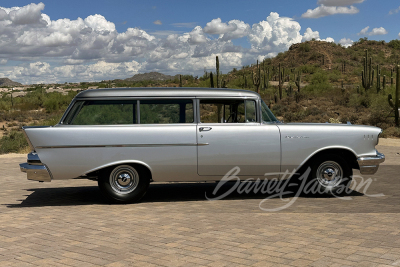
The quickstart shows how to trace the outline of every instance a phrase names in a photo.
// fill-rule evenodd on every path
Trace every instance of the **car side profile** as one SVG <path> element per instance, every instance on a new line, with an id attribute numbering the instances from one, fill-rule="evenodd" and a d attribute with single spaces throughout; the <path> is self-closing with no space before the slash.
<path id="1" fill-rule="evenodd" d="M 310 177 L 327 192 L 333 192 L 341 186 L 349 184 L 353 169 L 359 169 L 362 174 L 374 174 L 385 157 L 375 149 L 379 140 L 380 128 L 369 126 L 321 123 L 283 123 L 279 122 L 258 94 L 250 91 L 231 89 L 191 88 L 123 88 L 119 89 L 99 89 L 83 91 L 74 98 L 58 124 L 53 126 L 22 127 L 32 151 L 28 156 L 27 162 L 20 164 L 21 171 L 26 172 L 29 180 L 48 182 L 54 180 L 85 178 L 97 181 L 102 192 L 111 200 L 121 203 L 137 202 L 145 194 L 150 182 L 183 182 L 218 181 L 234 167 L 240 167 L 239 178 L 276 177 L 286 170 L 299 170 L 305 166 L 311 166 Z"/>

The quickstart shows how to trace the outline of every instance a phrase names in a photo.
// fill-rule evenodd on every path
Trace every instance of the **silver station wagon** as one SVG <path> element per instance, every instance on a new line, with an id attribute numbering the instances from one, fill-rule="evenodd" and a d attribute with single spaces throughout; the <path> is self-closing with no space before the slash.
<path id="1" fill-rule="evenodd" d="M 79 93 L 71 103 L 59 123 L 51 127 L 22 127 L 32 151 L 28 156 L 27 163 L 20 164 L 21 171 L 26 172 L 28 180 L 44 181 L 85 178 L 98 181 L 99 187 L 106 197 L 117 203 L 137 202 L 145 193 L 150 182 L 175 182 L 218 181 L 234 168 L 239 166 L 240 172 L 236 175 L 239 179 L 281 177 L 284 171 L 311 169 L 308 179 L 315 182 L 326 192 L 335 192 L 338 188 L 350 185 L 353 169 L 359 169 L 362 174 L 374 174 L 385 157 L 375 149 L 382 129 L 376 127 L 340 124 L 283 123 L 277 120 L 258 94 L 250 91 L 230 89 L 166 88 L 125 88 L 89 90 Z"/>

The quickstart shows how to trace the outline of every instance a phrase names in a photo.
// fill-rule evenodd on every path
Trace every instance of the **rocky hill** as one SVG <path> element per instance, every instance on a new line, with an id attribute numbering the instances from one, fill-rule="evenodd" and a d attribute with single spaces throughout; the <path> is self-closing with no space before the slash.
<path id="1" fill-rule="evenodd" d="M 18 86 L 22 86 L 22 84 L 17 82 L 15 82 L 11 80 L 8 78 L 0 78 L 0 86 L 3 87 L 9 87 Z"/>
<path id="2" fill-rule="evenodd" d="M 148 81 L 163 81 L 172 80 L 176 77 L 168 75 L 166 75 L 161 73 L 155 72 L 151 72 L 149 73 L 137 74 L 131 77 L 124 80 L 125 81 L 133 82 Z"/>

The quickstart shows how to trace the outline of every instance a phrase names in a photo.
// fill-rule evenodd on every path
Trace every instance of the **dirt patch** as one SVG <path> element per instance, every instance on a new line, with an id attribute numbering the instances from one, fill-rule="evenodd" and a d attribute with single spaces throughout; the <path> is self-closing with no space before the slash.
<path id="1" fill-rule="evenodd" d="M 379 145 L 384 146 L 389 146 L 400 147 L 400 139 L 384 138 L 380 138 L 379 143 Z"/>

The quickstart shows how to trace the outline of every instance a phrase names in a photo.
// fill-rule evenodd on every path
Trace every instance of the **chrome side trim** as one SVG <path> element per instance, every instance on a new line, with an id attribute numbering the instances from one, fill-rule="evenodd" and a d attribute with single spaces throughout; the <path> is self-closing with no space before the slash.
<path id="1" fill-rule="evenodd" d="M 195 143 L 191 144 L 192 143 L 188 144 L 123 144 L 117 145 L 119 144 L 109 145 L 73 145 L 53 146 L 38 146 L 35 148 L 39 149 L 58 148 L 95 148 L 116 147 L 161 147 L 182 146 L 203 146 L 210 145 L 207 143 Z"/>

